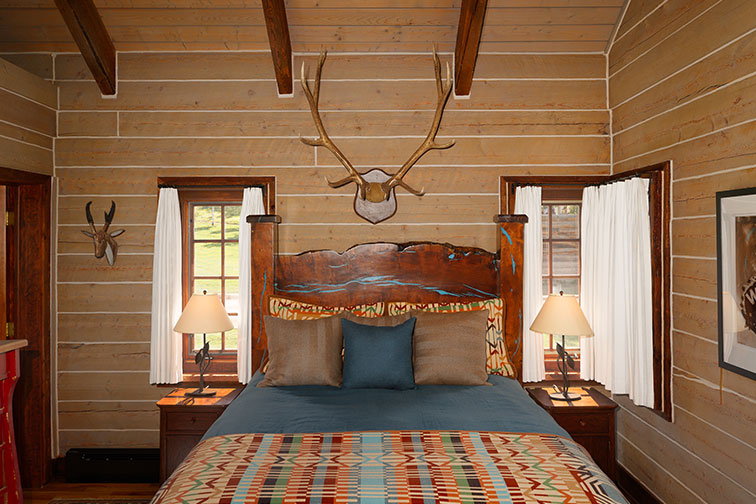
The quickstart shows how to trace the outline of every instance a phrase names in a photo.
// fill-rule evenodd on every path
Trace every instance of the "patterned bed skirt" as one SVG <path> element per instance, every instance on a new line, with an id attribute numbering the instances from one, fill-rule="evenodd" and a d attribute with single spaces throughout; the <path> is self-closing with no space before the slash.
<path id="1" fill-rule="evenodd" d="M 621 494 L 581 447 L 571 440 L 554 435 L 489 432 L 443 431 L 399 431 L 387 432 L 312 433 L 308 434 L 239 434 L 213 437 L 199 444 L 160 489 L 153 500 L 153 504 L 228 503 L 404 503 L 408 504 L 455 503 L 626 503 Z"/>

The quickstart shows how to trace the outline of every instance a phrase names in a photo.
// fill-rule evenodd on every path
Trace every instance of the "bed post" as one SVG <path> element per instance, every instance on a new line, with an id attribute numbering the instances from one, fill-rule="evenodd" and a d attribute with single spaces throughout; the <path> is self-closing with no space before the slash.
<path id="1" fill-rule="evenodd" d="M 267 345 L 267 340 L 264 329 L 263 316 L 268 313 L 268 298 L 273 292 L 275 280 L 275 267 L 277 240 L 277 225 L 280 221 L 280 217 L 276 215 L 249 215 L 246 220 L 251 226 L 251 318 L 252 370 L 257 369 L 261 364 Z"/>
<path id="2" fill-rule="evenodd" d="M 526 215 L 508 215 L 497 215 L 494 220 L 498 224 L 499 252 L 500 261 L 499 272 L 499 289 L 500 295 L 504 300 L 506 307 L 505 332 L 508 351 L 513 365 L 517 371 L 517 379 L 522 383 L 522 338 L 523 334 L 522 319 L 523 298 L 522 294 L 523 278 L 523 260 L 524 226 L 528 219 Z"/>

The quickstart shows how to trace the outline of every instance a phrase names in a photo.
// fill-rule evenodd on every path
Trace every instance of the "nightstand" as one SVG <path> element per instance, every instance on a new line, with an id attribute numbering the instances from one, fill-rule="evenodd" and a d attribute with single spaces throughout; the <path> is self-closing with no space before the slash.
<path id="1" fill-rule="evenodd" d="M 184 397 L 185 392 L 195 389 L 176 389 L 156 403 L 160 410 L 160 479 L 161 483 L 169 476 L 201 439 L 207 430 L 237 396 L 242 388 L 225 388 L 211 389 L 216 391 L 216 395 L 211 397 Z"/>
<path id="2" fill-rule="evenodd" d="M 596 463 L 611 479 L 615 479 L 615 411 L 617 404 L 593 388 L 580 388 L 572 387 L 570 392 L 580 392 L 581 398 L 573 402 L 553 400 L 548 397 L 553 388 L 528 388 L 529 395 L 542 407 L 549 412 L 556 422 L 570 434 L 575 441 L 585 447 Z"/>

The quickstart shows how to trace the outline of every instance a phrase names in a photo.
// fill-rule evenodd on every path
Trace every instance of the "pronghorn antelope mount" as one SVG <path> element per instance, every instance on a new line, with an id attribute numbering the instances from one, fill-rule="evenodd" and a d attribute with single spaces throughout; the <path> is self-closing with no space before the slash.
<path id="1" fill-rule="evenodd" d="M 319 113 L 318 105 L 322 70 L 327 55 L 325 51 L 321 52 L 315 76 L 314 84 L 311 91 L 306 75 L 304 61 L 301 68 L 301 84 L 309 105 L 319 136 L 315 138 L 299 138 L 306 145 L 327 148 L 346 169 L 350 175 L 342 179 L 332 182 L 325 178 L 331 188 L 337 188 L 354 182 L 357 186 L 354 202 L 354 209 L 358 216 L 374 224 L 384 221 L 394 215 L 397 207 L 395 188 L 398 186 L 417 196 L 425 194 L 422 188 L 418 191 L 404 182 L 403 178 L 422 156 L 431 150 L 451 148 L 454 144 L 454 140 L 442 144 L 436 143 L 435 138 L 439 129 L 444 109 L 450 95 L 452 87 L 450 70 L 447 62 L 445 84 L 441 78 L 441 65 L 434 47 L 433 54 L 437 95 L 437 103 L 434 118 L 429 132 L 424 141 L 395 174 L 389 174 L 380 169 L 373 169 L 365 173 L 358 172 L 347 158 L 328 136 Z"/>
<path id="2" fill-rule="evenodd" d="M 110 266 L 114 265 L 117 256 L 118 246 L 114 238 L 124 233 L 123 229 L 108 232 L 108 229 L 111 224 L 115 214 L 116 206 L 115 202 L 111 200 L 111 207 L 109 211 L 104 213 L 105 221 L 103 227 L 97 231 L 90 209 L 93 201 L 89 201 L 85 207 L 86 217 L 90 227 L 90 231 L 82 230 L 82 233 L 93 239 L 95 258 L 101 258 L 105 256 Z"/>

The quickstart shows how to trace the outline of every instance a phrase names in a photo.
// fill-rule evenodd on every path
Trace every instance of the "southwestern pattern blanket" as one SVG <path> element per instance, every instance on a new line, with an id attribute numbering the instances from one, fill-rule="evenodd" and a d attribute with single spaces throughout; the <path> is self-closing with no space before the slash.
<path id="1" fill-rule="evenodd" d="M 237 434 L 212 437 L 199 444 L 156 494 L 152 504 L 197 503 L 392 503 L 422 504 L 439 503 L 626 503 L 620 493 L 580 446 L 568 439 L 556 435 L 488 432 L 448 431 L 390 431 L 385 432 L 312 433 L 306 434 Z"/>

